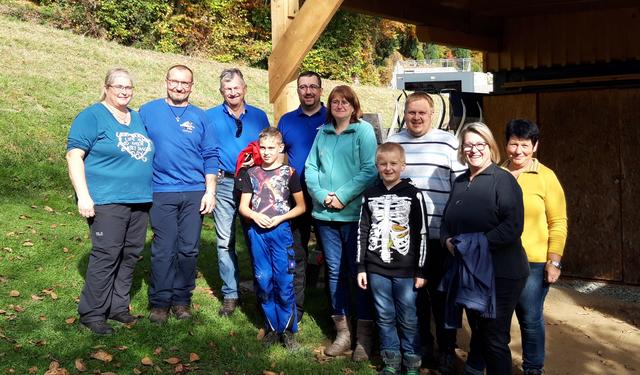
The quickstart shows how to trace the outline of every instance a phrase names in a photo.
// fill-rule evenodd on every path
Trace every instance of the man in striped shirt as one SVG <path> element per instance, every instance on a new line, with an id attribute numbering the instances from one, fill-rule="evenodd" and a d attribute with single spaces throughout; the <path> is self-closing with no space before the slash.
<path id="1" fill-rule="evenodd" d="M 402 175 L 403 178 L 410 178 L 423 194 L 429 230 L 427 269 L 427 289 L 420 289 L 417 303 L 421 334 L 426 350 L 423 357 L 427 362 L 431 359 L 433 347 L 433 337 L 430 331 L 430 313 L 433 312 L 436 328 L 436 338 L 440 354 L 438 368 L 441 374 L 451 374 L 455 372 L 454 363 L 456 340 L 456 329 L 444 329 L 444 293 L 436 291 L 444 272 L 444 263 L 448 253 L 440 244 L 440 228 L 443 209 L 448 199 L 452 184 L 457 175 L 461 174 L 466 168 L 457 161 L 458 140 L 452 133 L 432 128 L 433 100 L 429 95 L 423 92 L 415 92 L 407 97 L 405 104 L 405 115 L 406 129 L 389 137 L 387 141 L 399 143 L 406 151 L 406 168 Z"/>

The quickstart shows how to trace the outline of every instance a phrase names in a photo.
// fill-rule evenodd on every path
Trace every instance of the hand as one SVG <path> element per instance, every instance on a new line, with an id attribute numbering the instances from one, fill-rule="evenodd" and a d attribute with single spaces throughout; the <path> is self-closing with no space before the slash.
<path id="1" fill-rule="evenodd" d="M 343 203 L 339 200 L 337 196 L 334 195 L 331 202 L 330 207 L 336 209 L 336 210 L 340 210 L 344 208 L 345 207 Z"/>
<path id="2" fill-rule="evenodd" d="M 201 200 L 200 210 L 200 214 L 205 215 L 211 213 L 214 209 L 215 208 L 216 198 L 215 193 L 211 192 L 205 192 Z"/>
<path id="3" fill-rule="evenodd" d="M 89 197 L 85 197 L 87 198 L 79 198 L 78 201 L 77 206 L 78 204 L 78 210 L 81 216 L 85 218 L 94 217 L 95 215 L 94 207 L 94 203 L 92 199 Z"/>
<path id="4" fill-rule="evenodd" d="M 561 270 L 557 268 L 550 263 L 545 264 L 545 269 L 546 281 L 550 284 L 552 284 L 558 281 L 559 278 L 561 273 Z"/>
<path id="5" fill-rule="evenodd" d="M 445 242 L 447 248 L 451 254 L 451 255 L 455 256 L 455 246 L 452 242 L 452 238 L 450 237 L 451 238 L 447 238 Z"/>
<path id="6" fill-rule="evenodd" d="M 271 222 L 269 228 L 273 228 L 277 226 L 285 220 L 282 219 L 282 215 L 278 215 L 270 218 Z"/>
<path id="7" fill-rule="evenodd" d="M 426 281 L 424 278 L 416 277 L 415 278 L 415 282 L 414 287 L 417 289 L 422 288 L 425 284 L 426 286 Z"/>
<path id="8" fill-rule="evenodd" d="M 254 165 L 254 161 L 253 158 L 249 158 L 242 163 L 242 167 L 244 167 L 248 168 L 253 166 Z"/>
<path id="9" fill-rule="evenodd" d="M 334 193 L 332 192 L 325 197 L 323 201 L 323 205 L 328 208 L 329 208 L 331 203 L 333 199 Z"/>
<path id="10" fill-rule="evenodd" d="M 271 227 L 271 218 L 270 218 L 266 215 L 259 213 L 254 213 L 252 216 L 252 220 L 260 227 L 266 229 Z"/>
<path id="11" fill-rule="evenodd" d="M 367 288 L 367 276 L 366 272 L 361 272 L 357 274 L 357 283 L 360 288 L 366 290 Z"/>

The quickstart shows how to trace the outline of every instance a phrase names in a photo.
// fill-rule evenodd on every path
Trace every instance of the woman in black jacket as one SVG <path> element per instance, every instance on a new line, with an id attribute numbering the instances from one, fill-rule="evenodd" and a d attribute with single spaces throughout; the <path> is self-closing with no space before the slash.
<path id="1" fill-rule="evenodd" d="M 466 125 L 459 134 L 460 144 L 458 158 L 461 163 L 468 165 L 469 169 L 455 180 L 444 214 L 440 237 L 450 251 L 454 253 L 455 245 L 452 241 L 455 236 L 466 233 L 484 233 L 488 241 L 494 269 L 496 302 L 495 319 L 481 317 L 481 313 L 467 310 L 467 315 L 472 332 L 469 357 L 465 369 L 466 374 L 482 374 L 486 363 L 487 374 L 512 374 L 511 352 L 509 348 L 511 319 L 517 302 L 529 272 L 527 259 L 520 240 L 524 220 L 522 194 L 521 190 L 515 179 L 510 173 L 496 165 L 499 161 L 499 151 L 493 135 L 485 124 L 476 122 Z"/>

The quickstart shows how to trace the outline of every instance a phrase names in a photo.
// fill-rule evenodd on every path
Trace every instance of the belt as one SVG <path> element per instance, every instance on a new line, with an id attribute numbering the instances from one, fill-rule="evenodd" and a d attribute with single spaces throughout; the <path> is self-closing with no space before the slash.
<path id="1" fill-rule="evenodd" d="M 228 178 L 235 178 L 235 177 L 234 173 L 231 173 L 226 171 L 222 171 L 221 176 Z"/>

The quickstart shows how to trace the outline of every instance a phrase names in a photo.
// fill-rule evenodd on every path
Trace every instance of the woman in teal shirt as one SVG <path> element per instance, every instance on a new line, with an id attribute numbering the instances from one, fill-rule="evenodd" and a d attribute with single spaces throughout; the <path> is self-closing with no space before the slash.
<path id="1" fill-rule="evenodd" d="M 375 182 L 377 175 L 375 166 L 376 138 L 372 126 L 361 119 L 362 115 L 359 101 L 354 91 L 349 86 L 336 86 L 327 98 L 330 105 L 326 124 L 321 127 L 315 139 L 305 165 L 305 178 L 313 203 L 312 215 L 316 221 L 317 231 L 323 246 L 328 274 L 328 283 L 333 320 L 337 331 L 337 337 L 330 347 L 325 349 L 325 354 L 332 356 L 340 355 L 351 347 L 351 336 L 348 328 L 350 291 L 356 293 L 356 315 L 358 319 L 358 342 L 353 353 L 353 360 L 367 360 L 371 350 L 371 338 L 373 326 L 372 301 L 370 291 L 357 288 L 355 284 L 357 269 L 355 264 L 357 244 L 357 232 L 363 191 Z"/>
<path id="2" fill-rule="evenodd" d="M 152 175 L 153 145 L 148 136 L 139 114 L 128 107 L 133 95 L 133 84 L 128 72 L 120 67 L 109 71 L 106 77 L 101 101 L 83 110 L 73 121 L 67 141 L 67 159 L 70 179 L 76 194 L 79 214 L 88 221 L 92 243 L 92 249 L 78 308 L 81 323 L 97 334 L 108 335 L 114 332 L 107 319 L 128 323 L 136 321 L 129 312 L 130 292 L 134 269 L 145 242 L 148 220 L 148 212 L 152 198 Z"/>

